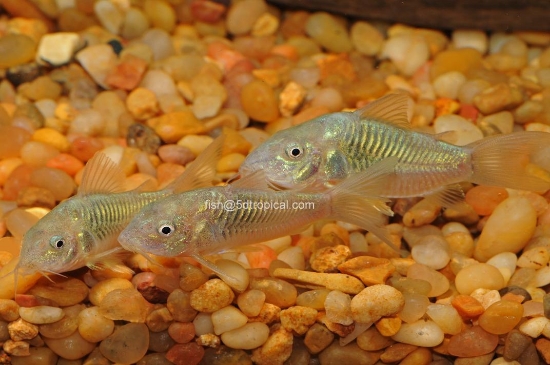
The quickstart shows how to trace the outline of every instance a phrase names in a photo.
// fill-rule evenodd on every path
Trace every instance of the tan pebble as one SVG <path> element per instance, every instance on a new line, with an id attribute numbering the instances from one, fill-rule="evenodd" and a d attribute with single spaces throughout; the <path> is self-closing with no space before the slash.
<path id="1" fill-rule="evenodd" d="M 329 292 L 326 298 L 324 304 L 325 309 L 327 317 L 331 321 L 345 325 L 349 325 L 353 323 L 353 320 L 351 312 L 351 299 L 349 295 L 336 290 Z"/>
<path id="2" fill-rule="evenodd" d="M 503 300 L 490 305 L 478 319 L 479 325 L 487 332 L 499 335 L 505 334 L 511 331 L 521 320 L 523 313 L 523 308 L 520 303 Z"/>
<path id="3" fill-rule="evenodd" d="M 153 332 L 161 332 L 168 329 L 173 322 L 174 319 L 171 314 L 167 307 L 161 307 L 153 310 L 148 314 L 145 322 L 149 329 Z"/>
<path id="4" fill-rule="evenodd" d="M 257 19 L 253 26 L 252 31 L 252 35 L 257 37 L 262 36 L 268 36 L 274 34 L 279 26 L 279 19 L 275 15 L 268 13 L 264 13 Z"/>
<path id="5" fill-rule="evenodd" d="M 217 164 L 217 168 L 218 172 L 228 172 L 237 171 L 245 159 L 245 156 L 239 153 L 232 153 L 222 157 Z"/>
<path id="6" fill-rule="evenodd" d="M 117 363 L 134 363 L 140 360 L 147 353 L 150 337 L 149 332 L 145 324 L 139 323 L 128 323 L 119 327 L 108 337 L 100 343 L 99 349 L 104 356 L 111 361 Z"/>
<path id="7" fill-rule="evenodd" d="M 420 264 L 413 264 L 409 269 L 407 273 L 407 277 L 411 279 L 418 279 L 426 281 L 431 284 L 431 290 L 428 294 L 429 297 L 436 297 L 445 293 L 449 288 L 449 281 L 444 275 L 437 271 L 424 265 Z"/>
<path id="8" fill-rule="evenodd" d="M 191 307 L 198 311 L 210 313 L 220 309 L 232 303 L 234 298 L 234 294 L 230 287 L 221 280 L 219 279 L 212 279 L 191 292 L 190 301 Z"/>
<path id="9" fill-rule="evenodd" d="M 378 351 L 390 346 L 394 341 L 390 338 L 381 334 L 375 326 L 368 329 L 357 337 L 357 343 L 360 348 L 366 351 Z"/>
<path id="10" fill-rule="evenodd" d="M 44 338 L 44 341 L 49 348 L 55 353 L 61 357 L 70 360 L 76 360 L 81 358 L 92 352 L 96 345 L 96 344 L 85 341 L 80 335 L 78 331 L 74 331 L 72 334 L 64 338 L 58 339 L 54 339 Z"/>
<path id="11" fill-rule="evenodd" d="M 293 331 L 299 335 L 303 335 L 308 331 L 309 327 L 315 323 L 317 315 L 317 310 L 307 307 L 294 306 L 287 309 L 281 311 L 280 315 L 280 319 L 282 327 L 289 331 Z"/>
<path id="12" fill-rule="evenodd" d="M 36 130 L 33 134 L 32 139 L 35 141 L 42 142 L 52 146 L 58 150 L 62 152 L 66 152 L 70 149 L 70 144 L 66 136 L 55 130 L 51 128 L 41 128 Z"/>
<path id="13" fill-rule="evenodd" d="M 258 316 L 265 301 L 266 296 L 265 293 L 259 290 L 254 290 L 249 290 L 242 293 L 238 295 L 237 302 L 239 307 L 244 314 L 250 317 Z"/>
<path id="14" fill-rule="evenodd" d="M 338 271 L 338 265 L 344 263 L 347 259 L 351 257 L 351 251 L 347 246 L 343 245 L 336 245 L 338 246 L 325 247 L 314 251 L 309 261 L 312 269 L 318 272 L 325 272 L 325 273 Z"/>
<path id="15" fill-rule="evenodd" d="M 99 306 L 107 294 L 112 291 L 118 289 L 128 289 L 133 288 L 133 284 L 129 280 L 118 278 L 114 278 L 105 280 L 99 282 L 90 289 L 89 299 L 92 304 Z"/>
<path id="16" fill-rule="evenodd" d="M 21 318 L 15 321 L 8 324 L 8 331 L 11 339 L 14 341 L 30 340 L 31 339 L 38 335 L 39 331 L 39 327 L 35 325 L 26 321 Z"/>
<path id="17" fill-rule="evenodd" d="M 302 293 L 297 297 L 296 302 L 297 305 L 310 307 L 319 310 L 323 310 L 325 307 L 325 302 L 326 298 L 331 291 L 326 289 L 317 289 L 313 290 L 309 290 Z"/>
<path id="18" fill-rule="evenodd" d="M 101 315 L 112 320 L 122 320 L 137 323 L 144 323 L 146 319 L 149 308 L 149 304 L 137 290 L 133 288 L 127 289 L 116 289 L 111 291 L 104 297 L 99 306 Z"/>
<path id="19" fill-rule="evenodd" d="M 426 312 L 427 316 L 435 322 L 441 329 L 445 334 L 449 334 L 453 335 L 459 333 L 462 328 L 462 319 L 459 314 L 457 310 L 451 305 L 439 304 L 435 303 L 429 305 Z"/>
<path id="20" fill-rule="evenodd" d="M 357 294 L 363 290 L 364 286 L 359 279 L 344 274 L 316 273 L 290 269 L 280 268 L 275 270 L 275 277 L 283 279 L 288 279 L 294 281 L 296 285 L 308 287 L 315 287 L 322 286 L 330 290 L 338 290 L 348 294 Z"/>
<path id="21" fill-rule="evenodd" d="M 496 290 L 491 290 L 483 288 L 479 288 L 471 292 L 470 296 L 478 300 L 482 305 L 486 309 L 493 304 L 501 300 L 500 292 Z"/>
<path id="22" fill-rule="evenodd" d="M 57 321 L 63 318 L 64 314 L 61 308 L 52 307 L 48 306 L 35 306 L 37 307 L 25 308 L 23 307 L 19 309 L 19 313 L 22 319 L 23 319 L 30 323 L 37 324 L 43 324 L 52 323 Z"/>
<path id="23" fill-rule="evenodd" d="M 448 344 L 448 353 L 454 356 L 463 357 L 471 357 L 484 355 L 494 351 L 498 344 L 499 340 L 498 336 L 487 332 L 479 326 L 472 326 L 465 329 L 456 335 L 452 336 Z"/>
<path id="24" fill-rule="evenodd" d="M 319 354 L 319 361 L 321 365 L 344 364 L 369 365 L 377 364 L 380 356 L 380 352 L 375 352 L 373 353 L 362 350 L 356 343 L 352 343 L 342 346 L 335 340 L 331 345 Z"/>
<path id="25" fill-rule="evenodd" d="M 338 266 L 338 270 L 342 273 L 352 275 L 359 278 L 366 285 L 384 284 L 389 276 L 395 271 L 395 267 L 389 259 L 379 258 L 368 256 L 359 256 L 346 261 Z"/>
<path id="26" fill-rule="evenodd" d="M 221 339 L 225 345 L 231 348 L 238 349 L 252 350 L 264 344 L 268 338 L 270 330 L 266 324 L 259 322 L 252 322 L 254 323 L 249 323 L 237 329 L 223 333 Z"/>
<path id="27" fill-rule="evenodd" d="M 428 199 L 423 199 L 408 210 L 403 217 L 403 222 L 405 226 L 410 227 L 418 227 L 430 224 L 436 219 L 440 212 L 441 206 L 434 203 Z"/>
<path id="28" fill-rule="evenodd" d="M 243 326 L 247 323 L 248 318 L 238 309 L 232 306 L 227 306 L 212 313 L 211 317 L 214 328 L 214 332 L 216 335 L 220 335 L 226 332 L 239 328 Z"/>
<path id="29" fill-rule="evenodd" d="M 322 324 L 326 326 L 330 331 L 340 336 L 341 337 L 345 337 L 349 335 L 353 332 L 355 328 L 355 324 L 349 325 L 344 325 L 330 321 L 324 312 L 319 312 L 317 318 L 317 322 Z"/>
<path id="30" fill-rule="evenodd" d="M 499 290 L 505 286 L 505 283 L 501 273 L 498 269 L 491 265 L 481 263 L 475 264 L 466 267 L 459 272 L 456 277 L 455 282 L 457 289 L 461 294 L 469 294 L 479 288 Z"/>
<path id="31" fill-rule="evenodd" d="M 265 302 L 276 305 L 281 308 L 286 308 L 295 304 L 297 296 L 297 289 L 287 281 L 276 278 L 265 277 L 263 278 L 251 278 L 250 283 L 250 289 L 255 289 L 264 292 L 266 296 Z"/>
<path id="32" fill-rule="evenodd" d="M 399 331 L 392 338 L 396 341 L 403 343 L 411 344 L 416 346 L 431 347 L 439 345 L 444 340 L 444 333 L 433 321 L 420 319 L 419 321 L 412 323 L 403 323 Z"/>
<path id="33" fill-rule="evenodd" d="M 53 277 L 55 278 L 41 279 L 35 286 L 30 289 L 27 293 L 52 300 L 54 302 L 61 307 L 68 307 L 82 302 L 88 295 L 89 289 L 83 281 L 75 278 L 63 278 Z"/>
<path id="34" fill-rule="evenodd" d="M 524 334 L 532 338 L 536 338 L 540 336 L 544 332 L 548 332 L 547 327 L 550 323 L 549 319 L 545 317 L 536 317 L 528 319 L 519 326 L 519 331 Z M 546 335 L 549 333 L 545 333 L 545 337 Z"/>
<path id="35" fill-rule="evenodd" d="M 101 341 L 108 337 L 113 332 L 115 325 L 114 321 L 103 316 L 100 312 L 100 308 L 95 306 L 93 307 L 86 308 L 78 314 L 78 330 L 83 339 L 89 342 L 96 343 Z"/>
<path id="36" fill-rule="evenodd" d="M 210 333 L 209 334 L 205 334 L 198 336 L 196 342 L 199 346 L 206 347 L 219 348 L 220 346 L 221 341 L 220 337 Z"/>
<path id="37" fill-rule="evenodd" d="M 521 91 L 516 87 L 504 83 L 500 83 L 484 90 L 476 96 L 473 99 L 475 106 L 484 114 L 492 114 L 504 110 L 508 110 L 520 105 L 524 100 Z"/>
<path id="38" fill-rule="evenodd" d="M 540 269 L 547 265 L 547 264 L 550 259 L 550 254 L 546 247 L 537 247 L 529 250 L 523 251 L 522 255 L 518 258 L 517 265 L 518 267 L 536 269 L 534 270 Z"/>
<path id="39" fill-rule="evenodd" d="M 401 310 L 404 304 L 404 298 L 401 292 L 390 286 L 386 285 L 374 285 L 364 289 L 352 299 L 351 306 L 352 315 L 355 321 L 363 323 L 375 322 L 383 316 L 388 316 L 396 313 Z"/>
<path id="40" fill-rule="evenodd" d="M 303 103 L 307 93 L 305 88 L 301 85 L 295 82 L 291 81 L 285 86 L 283 90 L 279 96 L 279 109 L 283 117 L 288 117 L 293 115 L 294 113 L 301 105 Z"/>
<path id="41" fill-rule="evenodd" d="M 177 111 L 168 113 L 156 118 L 149 119 L 147 123 L 151 127 L 152 127 L 165 143 L 176 143 L 184 136 L 204 133 L 206 131 L 205 127 L 193 114 L 189 109 L 185 111 Z"/>
<path id="42" fill-rule="evenodd" d="M 159 110 L 158 104 L 156 96 L 153 92 L 146 88 L 138 87 L 130 92 L 126 100 L 126 106 L 128 110 L 136 119 L 141 120 L 145 120 L 153 117 L 158 114 Z"/>
<path id="43" fill-rule="evenodd" d="M 430 349 L 424 348 L 419 348 L 414 351 L 405 357 L 400 363 L 400 365 L 426 365 L 431 364 L 432 360 L 432 353 Z"/>
<path id="44" fill-rule="evenodd" d="M 402 361 L 405 357 L 417 349 L 418 347 L 413 345 L 402 343 L 398 343 L 389 347 L 381 354 L 380 359 L 385 363 L 391 363 L 398 362 Z"/>
<path id="45" fill-rule="evenodd" d="M 310 353 L 315 355 L 322 351 L 332 343 L 334 339 L 334 334 L 321 324 L 315 323 L 310 327 L 305 336 L 304 340 L 304 344 L 307 348 Z"/>
<path id="46" fill-rule="evenodd" d="M 0 299 L 0 318 L 5 321 L 10 322 L 17 320 L 19 317 L 19 306 L 14 300 L 1 298 L 3 299 Z"/>
<path id="47" fill-rule="evenodd" d="M 64 317 L 60 320 L 49 324 L 40 325 L 40 335 L 44 337 L 55 339 L 64 338 L 70 335 L 77 330 L 78 326 L 78 316 L 81 311 L 86 307 L 82 304 L 75 304 L 75 305 L 63 308 Z"/>
<path id="48" fill-rule="evenodd" d="M 382 318 L 375 323 L 375 328 L 379 331 L 381 335 L 388 337 L 395 335 L 400 329 L 402 324 L 402 320 L 397 316 L 386 317 Z"/>
<path id="49" fill-rule="evenodd" d="M 251 360 L 255 363 L 260 365 L 265 364 L 282 363 L 290 357 L 292 350 L 293 338 L 292 334 L 276 324 L 271 330 L 271 333 L 266 342 L 259 348 L 253 350 Z"/>
<path id="50" fill-rule="evenodd" d="M 258 315 L 253 317 L 249 317 L 248 320 L 250 322 L 259 322 L 269 324 L 279 320 L 280 316 L 281 308 L 275 305 L 268 303 L 264 303 Z"/>

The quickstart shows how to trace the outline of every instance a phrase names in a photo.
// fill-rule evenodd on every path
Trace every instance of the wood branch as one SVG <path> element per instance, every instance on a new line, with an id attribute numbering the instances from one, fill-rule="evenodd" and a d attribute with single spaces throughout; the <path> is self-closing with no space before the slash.
<path id="1" fill-rule="evenodd" d="M 428 28 L 447 29 L 473 29 L 497 31 L 527 30 L 542 31 L 550 31 L 550 0 L 544 0 L 267 0 L 273 4 L 284 8 L 301 9 L 312 11 L 325 11 L 353 18 L 372 20 L 380 20 Z"/>

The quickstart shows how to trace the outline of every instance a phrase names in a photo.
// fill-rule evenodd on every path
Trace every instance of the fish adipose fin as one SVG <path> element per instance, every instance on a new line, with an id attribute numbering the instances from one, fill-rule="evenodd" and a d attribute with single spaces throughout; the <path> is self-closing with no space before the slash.
<path id="1" fill-rule="evenodd" d="M 126 176 L 116 163 L 112 159 L 102 152 L 98 152 L 88 161 L 84 169 L 82 181 L 78 190 L 78 195 L 86 195 L 102 193 L 118 193 L 124 191 Z"/>
<path id="2" fill-rule="evenodd" d="M 459 184 L 452 184 L 446 186 L 442 189 L 436 192 L 429 195 L 425 196 L 425 199 L 428 199 L 436 204 L 446 208 L 455 208 L 464 201 L 464 192 Z"/>
<path id="3" fill-rule="evenodd" d="M 397 93 L 389 94 L 372 102 L 364 107 L 359 109 L 354 112 L 360 119 L 374 119 L 381 122 L 385 122 L 404 129 L 410 129 L 411 127 L 408 118 L 408 111 L 412 101 L 406 93 L 401 92 Z"/>
<path id="4" fill-rule="evenodd" d="M 550 145 L 550 133 L 529 131 L 501 135 L 497 135 L 485 138 L 468 145 L 472 150 L 472 163 L 473 173 L 470 181 L 481 185 L 498 186 L 515 189 L 526 190 L 542 193 L 550 189 L 550 182 L 528 174 L 525 168 L 535 154 Z"/>
<path id="5" fill-rule="evenodd" d="M 352 175 L 345 180 L 328 191 L 332 198 L 332 213 L 331 218 L 357 225 L 373 233 L 399 253 L 399 250 L 392 241 L 389 234 L 383 225 L 382 221 L 383 215 L 394 216 L 391 208 L 385 203 L 390 201 L 380 197 L 386 186 L 388 177 L 393 173 L 398 160 L 397 157 L 389 157 L 369 167 L 365 172 Z"/>
<path id="6" fill-rule="evenodd" d="M 214 140 L 203 152 L 198 155 L 196 159 L 187 166 L 185 170 L 175 181 L 168 185 L 165 189 L 172 191 L 174 193 L 179 193 L 199 188 L 212 186 L 212 181 L 214 180 L 217 170 L 217 163 L 221 156 L 225 137 L 221 135 Z"/>

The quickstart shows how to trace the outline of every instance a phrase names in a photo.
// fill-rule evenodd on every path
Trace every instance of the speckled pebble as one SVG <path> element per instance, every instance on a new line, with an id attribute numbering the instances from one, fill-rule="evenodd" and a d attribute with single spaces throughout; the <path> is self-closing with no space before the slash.
<path id="1" fill-rule="evenodd" d="M 229 286 L 219 279 L 212 279 L 191 292 L 190 300 L 190 304 L 192 308 L 200 312 L 212 313 L 230 304 L 233 300 L 235 295 Z"/>
<path id="2" fill-rule="evenodd" d="M 376 321 L 382 317 L 391 315 L 400 311 L 404 305 L 404 298 L 401 292 L 390 286 L 386 285 L 374 285 L 364 289 L 351 300 L 351 310 L 353 319 L 358 322 L 363 323 L 367 323 Z"/>

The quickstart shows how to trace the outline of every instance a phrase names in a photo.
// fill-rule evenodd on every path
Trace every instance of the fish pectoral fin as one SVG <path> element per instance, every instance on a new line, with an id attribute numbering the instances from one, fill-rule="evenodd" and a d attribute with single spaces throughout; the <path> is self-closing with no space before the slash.
<path id="1" fill-rule="evenodd" d="M 271 184 L 267 179 L 264 170 L 257 170 L 252 173 L 233 182 L 229 185 L 236 188 L 244 188 L 258 190 L 280 190 L 276 186 Z"/>
<path id="2" fill-rule="evenodd" d="M 125 273 L 134 274 L 134 272 L 124 264 L 124 261 L 131 253 L 122 249 L 121 247 L 115 247 L 113 249 L 93 255 L 88 258 L 86 266 L 93 270 L 97 270 L 108 269 L 118 272 Z"/>
<path id="3" fill-rule="evenodd" d="M 88 161 L 84 169 L 82 180 L 78 190 L 78 195 L 86 195 L 102 193 L 114 193 L 123 192 L 125 187 L 125 174 L 113 160 L 104 153 L 98 152 Z"/>
<path id="4" fill-rule="evenodd" d="M 447 131 L 439 133 L 431 135 L 431 136 L 437 140 L 440 141 L 452 144 L 456 144 L 458 140 L 458 135 L 457 131 Z"/>
<path id="5" fill-rule="evenodd" d="M 198 263 L 214 272 L 217 276 L 229 285 L 232 286 L 238 285 L 240 282 L 238 279 L 224 271 L 215 264 L 209 261 L 199 254 L 195 253 L 190 256 L 198 262 Z"/>
<path id="6" fill-rule="evenodd" d="M 412 108 L 412 101 L 406 92 L 399 92 L 397 93 L 389 94 L 372 102 L 364 107 L 359 109 L 354 112 L 361 119 L 374 119 L 380 122 L 384 122 L 404 129 L 409 129 L 411 128 L 408 117 L 409 109 Z"/>
<path id="7" fill-rule="evenodd" d="M 179 193 L 199 188 L 212 186 L 212 182 L 216 176 L 217 168 L 217 163 L 222 154 L 223 144 L 225 139 L 224 135 L 220 135 L 201 153 L 197 157 L 196 159 L 187 166 L 185 170 L 175 181 L 168 185 L 165 189 L 172 191 L 174 193 Z"/>
<path id="8" fill-rule="evenodd" d="M 436 204 L 446 208 L 451 208 L 456 209 L 464 200 L 464 192 L 459 184 L 452 184 L 444 187 L 440 190 L 436 192 L 426 196 L 424 197 Z"/>

